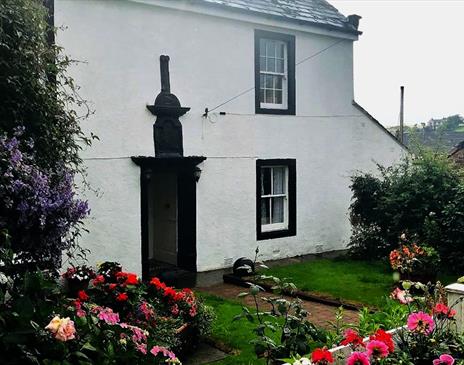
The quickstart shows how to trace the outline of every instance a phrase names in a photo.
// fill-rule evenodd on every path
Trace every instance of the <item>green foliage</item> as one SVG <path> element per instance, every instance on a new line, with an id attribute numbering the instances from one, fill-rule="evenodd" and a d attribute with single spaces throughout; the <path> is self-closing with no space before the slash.
<path id="1" fill-rule="evenodd" d="M 457 269 L 464 269 L 464 264 L 460 258 L 464 251 L 464 199 L 462 195 L 464 188 L 462 173 L 445 155 L 423 150 L 416 155 L 407 157 L 400 163 L 388 168 L 380 167 L 378 176 L 360 173 L 352 177 L 353 200 L 350 215 L 353 228 L 353 235 L 350 245 L 351 253 L 359 257 L 384 258 L 396 247 L 401 234 L 406 233 L 422 244 L 435 248 L 441 256 L 450 260 L 449 264 Z"/>
<path id="2" fill-rule="evenodd" d="M 214 365 L 231 365 L 240 364 L 247 365 L 264 363 L 264 359 L 257 359 L 254 351 L 254 347 L 251 342 L 254 338 L 253 328 L 254 324 L 247 321 L 233 321 L 234 318 L 242 312 L 242 304 L 237 300 L 231 300 L 204 293 L 200 293 L 206 305 L 213 308 L 217 318 L 212 325 L 211 337 L 213 341 L 221 347 L 231 350 L 230 355 L 226 358 Z M 273 336 L 277 339 L 277 335 Z"/>
<path id="3" fill-rule="evenodd" d="M 256 356 L 265 358 L 267 363 L 272 363 L 278 359 L 285 358 L 295 355 L 302 355 L 311 351 L 311 343 L 326 340 L 325 331 L 319 331 L 312 323 L 307 320 L 308 312 L 303 308 L 301 299 L 288 299 L 282 294 L 290 290 L 296 290 L 295 285 L 283 279 L 263 274 L 256 279 L 273 283 L 274 295 L 270 296 L 260 295 L 265 290 L 257 285 L 251 285 L 248 292 L 241 293 L 238 297 L 252 296 L 254 304 L 253 310 L 245 306 L 242 307 L 242 313 L 235 317 L 235 320 L 246 320 L 254 325 L 255 338 L 251 341 L 254 345 Z"/>
<path id="4" fill-rule="evenodd" d="M 0 132 L 12 135 L 15 128 L 19 126 L 25 126 L 25 139 L 33 138 L 38 165 L 43 168 L 50 168 L 60 164 L 64 164 L 76 170 L 81 162 L 78 154 L 83 145 L 90 144 L 91 140 L 84 135 L 78 121 L 87 116 L 89 111 L 84 100 L 79 96 L 73 79 L 67 75 L 66 70 L 72 61 L 65 55 L 60 47 L 48 43 L 49 32 L 54 32 L 46 22 L 47 13 L 40 0 L 5 0 L 0 3 L 0 99 Z M 76 109 L 81 110 L 82 114 L 78 115 Z"/>

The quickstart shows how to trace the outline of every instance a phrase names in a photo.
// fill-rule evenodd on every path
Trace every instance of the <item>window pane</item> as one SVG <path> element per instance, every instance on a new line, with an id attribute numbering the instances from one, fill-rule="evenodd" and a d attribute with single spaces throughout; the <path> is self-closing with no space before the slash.
<path id="1" fill-rule="evenodd" d="M 272 223 L 283 223 L 284 221 L 284 197 L 278 197 L 276 198 L 271 198 L 272 200 Z"/>
<path id="2" fill-rule="evenodd" d="M 265 86 L 265 75 L 260 75 L 260 88 L 264 88 Z"/>
<path id="3" fill-rule="evenodd" d="M 260 59 L 260 70 L 262 71 L 266 71 L 266 58 L 263 56 L 261 56 Z"/>
<path id="4" fill-rule="evenodd" d="M 266 89 L 265 98 L 265 103 L 273 104 L 274 102 L 274 90 L 270 89 Z"/>
<path id="5" fill-rule="evenodd" d="M 275 89 L 282 90 L 283 81 L 283 77 L 279 76 L 275 76 Z"/>
<path id="6" fill-rule="evenodd" d="M 266 49 L 267 47 L 266 53 L 267 57 L 275 57 L 276 51 L 276 42 L 271 40 L 266 40 Z"/>
<path id="7" fill-rule="evenodd" d="M 276 67 L 275 72 L 282 73 L 284 73 L 284 63 L 283 59 L 276 59 Z"/>
<path id="8" fill-rule="evenodd" d="M 279 43 L 277 47 L 277 57 L 283 59 L 284 57 L 285 48 L 285 44 L 283 43 Z"/>
<path id="9" fill-rule="evenodd" d="M 273 194 L 284 194 L 285 192 L 285 168 L 283 167 L 276 167 L 274 168 L 273 169 Z"/>
<path id="10" fill-rule="evenodd" d="M 262 39 L 260 41 L 260 56 L 265 56 L 266 52 L 266 40 Z"/>
<path id="11" fill-rule="evenodd" d="M 265 86 L 267 89 L 271 89 L 275 86 L 273 86 L 274 76 L 270 75 L 266 75 L 266 81 Z"/>
<path id="12" fill-rule="evenodd" d="M 262 198 L 261 201 L 261 223 L 262 225 L 266 224 L 270 224 L 270 202 L 271 198 Z"/>
<path id="13" fill-rule="evenodd" d="M 267 71 L 272 72 L 276 72 L 276 59 L 274 58 L 267 58 Z"/>
<path id="14" fill-rule="evenodd" d="M 269 168 L 262 168 L 261 171 L 261 195 L 270 195 L 271 193 L 271 169 Z"/>
<path id="15" fill-rule="evenodd" d="M 265 91 L 264 89 L 260 89 L 260 101 L 262 104 L 265 100 Z"/>
<path id="16" fill-rule="evenodd" d="M 282 97 L 282 91 L 280 90 L 275 90 L 274 93 L 274 103 L 277 104 L 283 104 Z"/>

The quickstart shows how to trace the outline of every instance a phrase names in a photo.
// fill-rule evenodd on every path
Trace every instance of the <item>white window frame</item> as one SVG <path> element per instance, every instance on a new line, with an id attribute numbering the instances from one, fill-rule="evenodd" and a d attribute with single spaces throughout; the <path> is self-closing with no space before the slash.
<path id="1" fill-rule="evenodd" d="M 264 232 L 277 231 L 284 230 L 288 229 L 289 225 L 288 218 L 289 201 L 288 180 L 289 174 L 289 170 L 288 166 L 284 165 L 274 165 L 272 166 L 262 166 L 260 172 L 261 174 L 263 169 L 271 169 L 271 194 L 264 195 L 260 194 L 260 201 L 265 198 L 269 198 L 270 204 L 270 222 L 272 222 L 272 198 L 283 197 L 284 199 L 284 212 L 283 210 L 284 217 L 284 221 L 280 223 L 273 223 L 265 224 L 261 223 L 261 231 Z M 274 173 L 273 168 L 284 168 L 284 194 L 273 194 L 273 185 L 274 181 L 273 176 Z M 262 182 L 262 176 L 261 178 L 261 184 Z"/>
<path id="2" fill-rule="evenodd" d="M 283 45 L 284 49 L 284 57 L 283 61 L 284 67 L 284 73 L 277 72 L 263 71 L 261 68 L 261 63 L 260 61 L 262 56 L 259 51 L 259 73 L 261 79 L 261 75 L 267 75 L 282 76 L 282 104 L 270 103 L 260 102 L 260 108 L 265 109 L 280 109 L 284 110 L 288 109 L 288 43 L 280 40 L 268 38 L 261 38 L 260 41 L 269 41 L 274 42 L 278 45 Z M 267 58 L 267 47 L 268 46 L 264 47 L 265 51 L 264 57 Z M 259 91 L 261 94 L 261 85 Z M 261 50 L 260 43 L 259 45 L 258 45 Z"/>

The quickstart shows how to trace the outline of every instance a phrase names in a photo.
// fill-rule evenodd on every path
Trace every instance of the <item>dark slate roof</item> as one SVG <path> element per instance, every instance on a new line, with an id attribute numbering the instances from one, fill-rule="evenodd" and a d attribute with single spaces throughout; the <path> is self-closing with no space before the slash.
<path id="1" fill-rule="evenodd" d="M 334 7 L 325 0 L 189 0 L 194 3 L 202 2 L 209 5 L 226 8 L 237 11 L 254 13 L 268 17 L 278 18 L 303 24 L 313 25 L 323 27 L 327 29 L 337 30 L 354 34 L 360 34 L 360 32 Z"/>

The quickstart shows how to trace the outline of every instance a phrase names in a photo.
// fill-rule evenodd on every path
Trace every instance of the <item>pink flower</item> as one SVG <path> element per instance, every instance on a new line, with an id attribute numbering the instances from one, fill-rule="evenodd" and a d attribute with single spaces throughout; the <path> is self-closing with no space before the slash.
<path id="1" fill-rule="evenodd" d="M 171 313 L 175 316 L 177 316 L 179 313 L 179 308 L 177 304 L 175 304 L 175 305 L 171 307 Z"/>
<path id="2" fill-rule="evenodd" d="M 194 306 L 193 305 L 189 311 L 189 315 L 192 317 L 195 317 L 197 313 L 196 307 Z"/>
<path id="3" fill-rule="evenodd" d="M 53 334 L 56 339 L 64 342 L 75 338 L 75 330 L 74 323 L 69 317 L 61 319 L 59 316 L 55 316 L 45 328 L 46 329 Z"/>
<path id="4" fill-rule="evenodd" d="M 377 340 L 373 340 L 368 343 L 366 347 L 367 351 L 367 355 L 370 356 L 377 358 L 383 358 L 388 356 L 389 352 L 388 347 L 384 342 Z"/>
<path id="5" fill-rule="evenodd" d="M 451 355 L 445 354 L 441 354 L 443 355 L 440 355 L 439 359 L 437 359 L 433 360 L 433 365 L 453 365 L 455 361 L 455 360 Z"/>
<path id="6" fill-rule="evenodd" d="M 120 322 L 119 314 L 114 312 L 111 308 L 99 308 L 98 318 L 108 324 L 113 325 L 114 325 Z"/>
<path id="7" fill-rule="evenodd" d="M 137 350 L 145 355 L 147 354 L 147 344 L 143 343 L 139 344 L 136 344 L 136 348 Z"/>
<path id="8" fill-rule="evenodd" d="M 370 365 L 370 363 L 369 358 L 367 354 L 363 352 L 354 352 L 348 357 L 347 361 L 347 365 Z"/>
<path id="9" fill-rule="evenodd" d="M 56 339 L 63 342 L 74 339 L 76 330 L 75 331 L 74 322 L 68 317 L 61 320 L 62 322 L 55 336 Z"/>
<path id="10" fill-rule="evenodd" d="M 396 288 L 390 295 L 391 298 L 394 299 L 398 300 L 401 304 L 406 304 L 411 303 L 414 299 L 406 293 L 406 291 L 399 289 L 401 288 Z"/>
<path id="11" fill-rule="evenodd" d="M 424 312 L 420 311 L 421 312 L 412 313 L 408 318 L 407 322 L 407 326 L 410 331 L 421 333 L 428 335 L 432 332 L 435 326 L 434 323 L 433 318 Z"/>
<path id="12" fill-rule="evenodd" d="M 171 351 L 164 347 L 160 346 L 154 346 L 149 352 L 155 356 L 156 356 L 160 353 L 162 353 L 164 357 L 168 357 L 170 359 L 176 359 L 176 355 Z"/>

